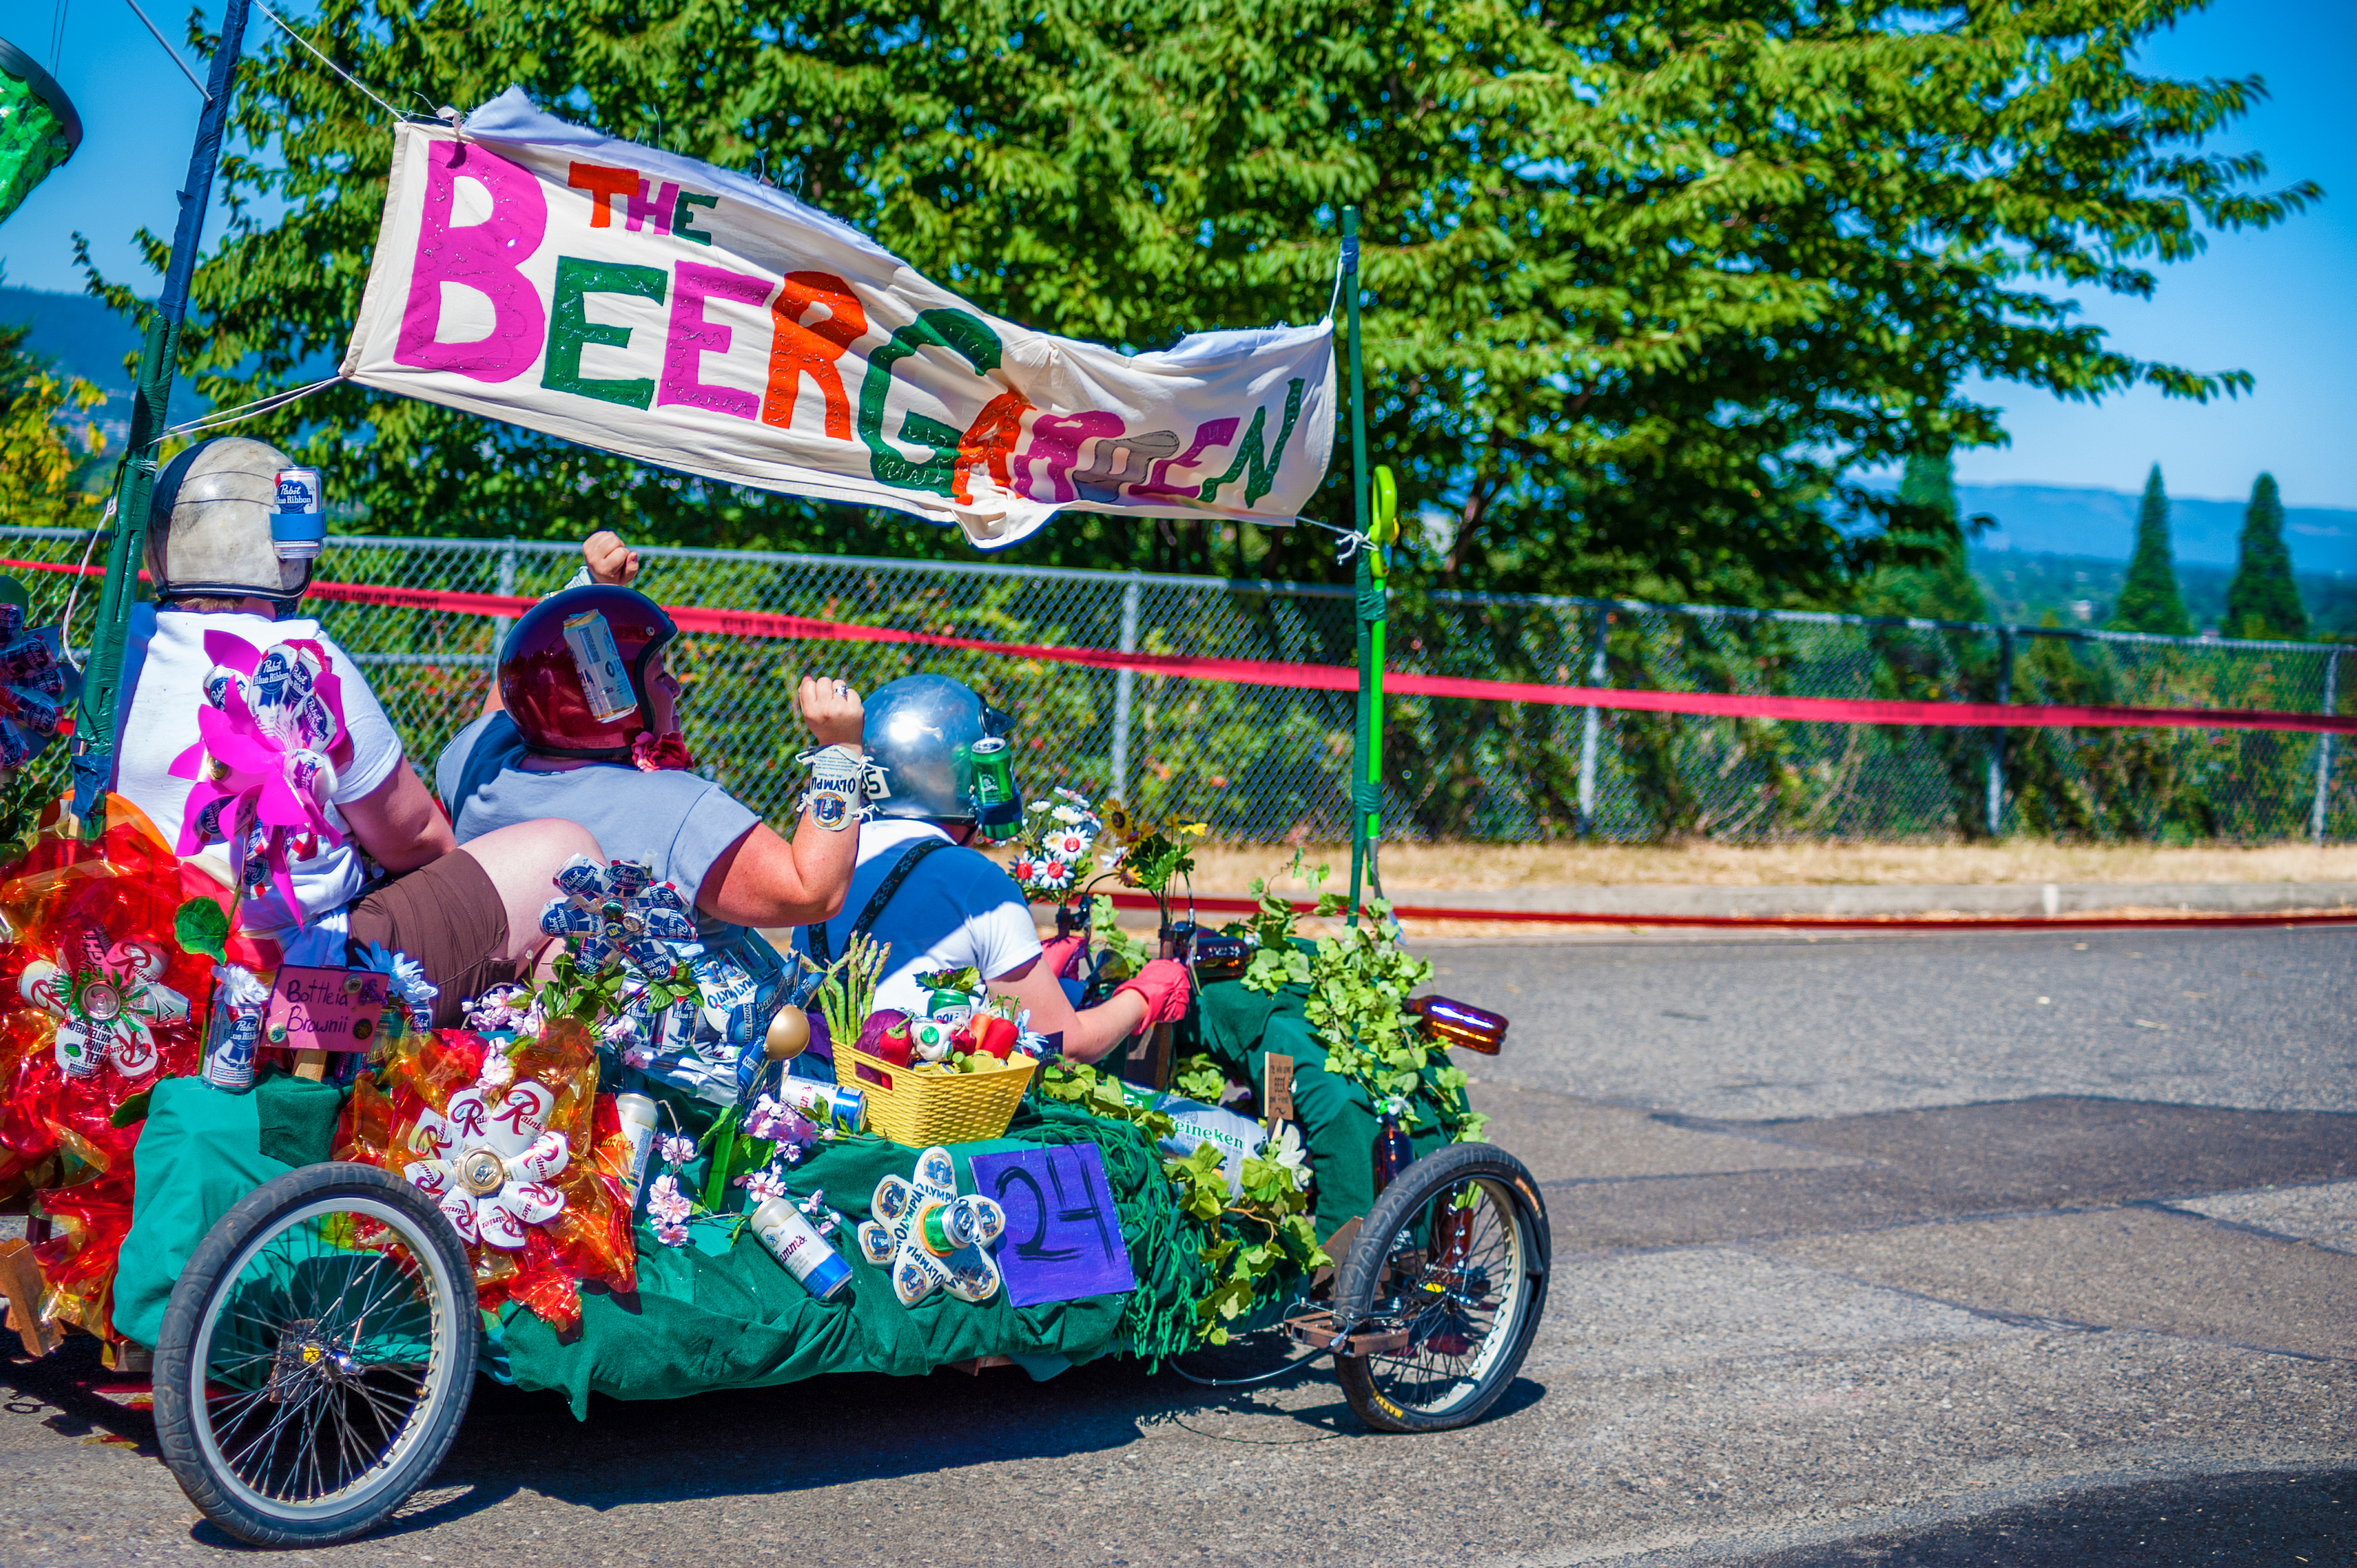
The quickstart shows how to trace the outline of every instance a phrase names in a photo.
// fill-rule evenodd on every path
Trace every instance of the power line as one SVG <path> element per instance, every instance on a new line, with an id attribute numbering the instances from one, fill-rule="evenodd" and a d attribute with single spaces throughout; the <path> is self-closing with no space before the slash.
<path id="1" fill-rule="evenodd" d="M 124 0 L 147 29 L 199 93 L 200 97 L 210 102 L 210 95 L 204 83 L 135 0 Z M 61 8 L 66 0 L 60 0 Z"/>

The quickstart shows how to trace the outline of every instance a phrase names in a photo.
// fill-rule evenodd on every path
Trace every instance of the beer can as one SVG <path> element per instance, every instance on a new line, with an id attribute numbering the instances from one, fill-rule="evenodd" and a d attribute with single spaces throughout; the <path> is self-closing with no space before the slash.
<path id="1" fill-rule="evenodd" d="M 596 721 L 604 725 L 637 711 L 638 700 L 608 624 L 602 613 L 589 609 L 565 618 L 562 624 L 563 634 Z"/>
<path id="2" fill-rule="evenodd" d="M 616 1109 L 630 1151 L 623 1183 L 626 1208 L 635 1211 L 656 1136 L 658 1109 L 652 1099 L 643 1094 L 627 1093 L 617 1096 Z"/>
<path id="3" fill-rule="evenodd" d="M 233 1093 L 244 1093 L 253 1088 L 255 1055 L 266 1004 L 265 999 L 243 1000 L 239 993 L 242 988 L 217 982 L 211 1011 L 203 1065 L 203 1079 L 213 1088 Z"/>
<path id="4" fill-rule="evenodd" d="M 847 1286 L 851 1279 L 850 1268 L 800 1208 L 784 1197 L 770 1197 L 752 1211 L 751 1227 L 763 1244 L 819 1301 L 830 1301 Z"/>
<path id="5" fill-rule="evenodd" d="M 1019 834 L 1021 824 L 1021 804 L 1012 776 L 1010 742 L 1001 736 L 986 736 L 974 743 L 970 751 L 972 772 L 971 794 L 976 810 L 976 822 L 986 837 L 1003 841 Z"/>
<path id="6" fill-rule="evenodd" d="M 856 1133 L 865 1130 L 865 1092 L 856 1087 L 824 1083 L 817 1080 L 788 1077 L 780 1087 L 780 1100 L 812 1121 L 823 1124 L 830 1121 L 844 1131 Z"/>
<path id="7" fill-rule="evenodd" d="M 325 523 L 320 477 L 317 470 L 297 467 L 276 470 L 276 507 L 270 524 L 274 553 L 282 561 L 307 561 L 317 556 L 325 539 Z"/>

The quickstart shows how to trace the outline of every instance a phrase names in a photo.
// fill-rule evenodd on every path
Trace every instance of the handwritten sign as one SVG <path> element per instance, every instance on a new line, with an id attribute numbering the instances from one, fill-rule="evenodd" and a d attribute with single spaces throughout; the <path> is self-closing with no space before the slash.
<path id="1" fill-rule="evenodd" d="M 1099 1147 L 1093 1143 L 974 1155 L 971 1163 L 975 1188 L 1006 1210 L 1006 1229 L 996 1257 L 1012 1305 L 1027 1306 L 1130 1291 L 1137 1285 Z"/>
<path id="2" fill-rule="evenodd" d="M 287 965 L 276 973 L 265 1015 L 264 1037 L 269 1044 L 300 1050 L 365 1051 L 373 1047 L 387 998 L 387 976 L 378 972 Z"/>

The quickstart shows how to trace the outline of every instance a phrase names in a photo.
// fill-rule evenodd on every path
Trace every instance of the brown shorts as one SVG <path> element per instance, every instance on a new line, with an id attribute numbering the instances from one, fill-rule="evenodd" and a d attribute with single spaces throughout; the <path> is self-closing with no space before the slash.
<path id="1" fill-rule="evenodd" d="M 462 1018 L 465 1003 L 495 984 L 520 979 L 526 966 L 502 957 L 508 933 L 503 900 L 485 871 L 470 855 L 454 851 L 369 893 L 350 908 L 349 936 L 353 944 L 379 942 L 414 960 L 439 989 L 433 1019 L 436 1027 L 452 1027 Z"/>

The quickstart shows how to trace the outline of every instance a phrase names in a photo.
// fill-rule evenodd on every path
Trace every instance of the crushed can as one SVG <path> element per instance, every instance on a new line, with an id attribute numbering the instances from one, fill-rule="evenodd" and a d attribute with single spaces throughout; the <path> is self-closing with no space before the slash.
<path id="1" fill-rule="evenodd" d="M 831 1122 L 844 1132 L 857 1133 L 865 1130 L 865 1092 L 858 1088 L 789 1077 L 780 1086 L 780 1100 L 811 1121 L 823 1125 Z"/>

